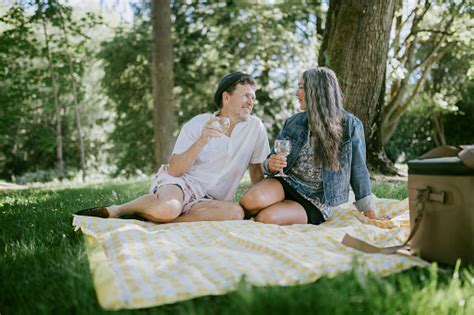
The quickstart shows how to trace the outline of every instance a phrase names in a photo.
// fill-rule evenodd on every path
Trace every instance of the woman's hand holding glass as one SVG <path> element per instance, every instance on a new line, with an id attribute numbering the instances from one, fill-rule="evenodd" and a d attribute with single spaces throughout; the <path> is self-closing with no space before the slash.
<path id="1" fill-rule="evenodd" d="M 287 163 L 286 158 L 289 154 L 291 149 L 291 144 L 289 140 L 276 140 L 274 147 L 276 154 L 270 156 L 269 162 L 268 166 L 269 166 L 270 171 L 274 172 L 278 171 L 279 172 L 274 176 L 288 177 L 283 171 L 284 167 L 286 167 Z"/>

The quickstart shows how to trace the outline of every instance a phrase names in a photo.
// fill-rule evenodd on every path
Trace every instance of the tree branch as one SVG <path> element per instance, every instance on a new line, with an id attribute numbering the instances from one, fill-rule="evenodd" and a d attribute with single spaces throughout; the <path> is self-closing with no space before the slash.
<path id="1" fill-rule="evenodd" d="M 450 36 L 455 34 L 455 32 L 449 32 L 440 30 L 426 29 L 419 29 L 414 32 L 415 33 L 420 33 L 424 32 L 431 33 L 441 34 L 443 35 Z"/>

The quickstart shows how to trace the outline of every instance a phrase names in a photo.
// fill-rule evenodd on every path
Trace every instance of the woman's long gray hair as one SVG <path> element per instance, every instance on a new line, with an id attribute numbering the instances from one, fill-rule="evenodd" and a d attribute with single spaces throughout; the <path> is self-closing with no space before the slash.
<path id="1" fill-rule="evenodd" d="M 339 152 L 343 131 L 343 122 L 344 114 L 342 93 L 335 73 L 331 70 L 325 67 L 318 67 L 306 70 L 303 74 L 304 88 L 306 108 L 308 115 L 309 128 L 311 132 L 310 137 L 310 142 L 314 147 L 314 156 L 317 163 L 325 168 L 335 170 L 339 170 Z"/>

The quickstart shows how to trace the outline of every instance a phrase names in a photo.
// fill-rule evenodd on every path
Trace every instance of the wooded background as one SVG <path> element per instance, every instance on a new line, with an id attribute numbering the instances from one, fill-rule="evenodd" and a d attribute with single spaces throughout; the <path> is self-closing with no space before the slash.
<path id="1" fill-rule="evenodd" d="M 212 99 L 219 77 L 238 69 L 255 75 L 259 87 L 254 113 L 263 120 L 272 142 L 285 119 L 298 111 L 294 94 L 299 76 L 307 68 L 321 64 L 332 68 L 340 79 L 345 98 L 345 107 L 364 121 L 369 165 L 373 172 L 394 173 L 393 162 L 404 162 L 438 145 L 474 143 L 474 113 L 473 2 L 460 0 L 438 1 L 409 0 L 257 1 L 128 1 L 133 13 L 132 23 L 114 19 L 114 1 L 110 1 L 108 9 L 87 11 L 56 0 L 37 0 L 0 3 L 0 179 L 20 183 L 68 178 L 90 179 L 98 175 L 108 176 L 150 174 L 166 161 L 180 126 L 196 114 L 215 110 Z M 98 1 L 100 6 L 108 1 Z"/>

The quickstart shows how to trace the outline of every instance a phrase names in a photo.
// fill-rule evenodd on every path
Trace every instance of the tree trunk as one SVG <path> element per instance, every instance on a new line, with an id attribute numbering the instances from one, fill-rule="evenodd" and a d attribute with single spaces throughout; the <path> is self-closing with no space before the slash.
<path id="1" fill-rule="evenodd" d="M 155 159 L 157 167 L 167 162 L 174 142 L 173 135 L 175 128 L 175 118 L 173 94 L 174 81 L 173 72 L 173 46 L 171 34 L 171 14 L 168 0 L 152 0 L 152 56 L 153 64 L 152 73 L 153 95 L 153 112 L 154 138 L 155 142 L 154 147 Z"/>
<path id="2" fill-rule="evenodd" d="M 346 109 L 356 115 L 364 123 L 367 146 L 369 168 L 387 173 L 397 173 L 386 157 L 381 141 L 380 132 L 382 117 L 383 96 L 385 81 L 385 72 L 391 27 L 395 8 L 395 0 L 380 1 L 376 0 L 357 1 L 353 0 L 334 0 L 330 2 L 324 36 L 319 57 L 319 63 L 334 70 L 340 81 L 344 96 Z"/>
<path id="3" fill-rule="evenodd" d="M 43 32 L 44 32 L 49 72 L 52 87 L 53 97 L 55 107 L 56 129 L 56 174 L 59 180 L 62 180 L 64 177 L 64 164 L 63 157 L 62 138 L 61 115 L 61 107 L 59 102 L 58 91 L 56 83 L 56 76 L 53 67 L 53 63 L 51 51 L 49 45 L 49 36 L 47 31 L 46 22 L 44 16 L 42 16 Z"/>
<path id="4" fill-rule="evenodd" d="M 373 124 L 374 128 L 370 129 L 368 139 L 372 139 L 367 144 L 367 159 L 370 170 L 379 173 L 386 174 L 390 174 L 394 175 L 398 173 L 392 162 L 388 158 L 385 153 L 382 141 L 382 133 L 383 111 L 383 107 L 385 103 L 385 95 L 386 91 L 385 84 L 383 84 L 381 89 L 377 106 L 375 108 L 375 114 L 373 120 Z M 386 76 L 386 69 L 384 72 L 384 79 Z"/>
<path id="5" fill-rule="evenodd" d="M 82 173 L 82 180 L 84 183 L 86 178 L 85 153 L 84 138 L 82 130 L 78 100 L 77 91 L 77 85 L 75 77 L 74 69 L 71 58 L 70 54 L 66 53 L 71 81 L 72 87 L 74 105 L 76 125 L 77 130 L 79 138 L 80 154 L 80 162 Z M 69 45 L 67 30 L 65 23 L 64 17 L 61 11 L 60 7 L 58 11 L 61 17 L 62 23 L 62 28 L 65 41 L 67 46 Z"/>

